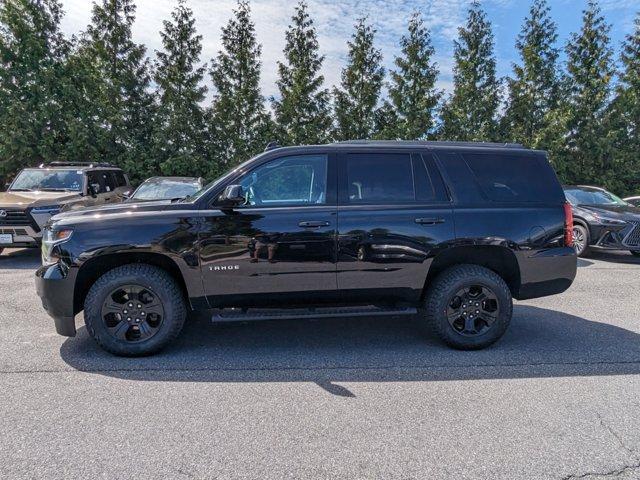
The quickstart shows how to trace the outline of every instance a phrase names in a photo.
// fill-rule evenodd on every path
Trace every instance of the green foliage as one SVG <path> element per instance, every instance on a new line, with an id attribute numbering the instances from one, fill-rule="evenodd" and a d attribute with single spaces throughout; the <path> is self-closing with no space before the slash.
<path id="1" fill-rule="evenodd" d="M 423 139 L 432 133 L 437 107 L 442 93 L 436 90 L 435 85 L 439 72 L 432 60 L 435 51 L 432 44 L 429 31 L 425 26 L 420 14 L 416 12 L 410 19 L 408 27 L 408 34 L 401 39 L 402 56 L 396 58 L 395 63 L 397 70 L 391 72 L 391 83 L 389 87 L 389 96 L 397 118 L 397 123 L 391 123 L 392 127 L 385 136 L 389 138 L 395 138 L 408 140 Z M 386 119 L 382 122 L 388 124 L 393 121 L 386 112 L 379 112 L 378 116 Z"/>
<path id="2" fill-rule="evenodd" d="M 200 104 L 204 100 L 207 88 L 201 85 L 206 67 L 198 65 L 202 47 L 202 36 L 196 34 L 195 21 L 192 10 L 185 5 L 185 0 L 180 0 L 177 6 L 172 13 L 172 21 L 163 21 L 164 28 L 161 34 L 164 50 L 157 52 L 154 79 L 158 87 L 159 106 L 155 121 L 153 158 L 164 175 L 203 176 L 208 173 L 205 158 L 205 119 L 204 112 Z"/>
<path id="3" fill-rule="evenodd" d="M 286 44 L 284 50 L 286 63 L 278 62 L 279 77 L 277 84 L 280 94 L 280 99 L 272 101 L 278 128 L 279 137 L 283 144 L 289 145 L 310 144 L 320 144 L 326 142 L 329 138 L 331 123 L 329 99 L 329 91 L 322 88 L 325 79 L 320 73 L 324 57 L 318 53 L 319 46 L 313 22 L 308 13 L 305 0 L 298 2 L 291 24 L 286 33 Z"/>
<path id="4" fill-rule="evenodd" d="M 349 41 L 348 64 L 342 73 L 341 88 L 334 88 L 334 94 L 336 126 L 335 137 L 340 140 L 366 139 L 372 137 L 375 132 L 376 118 L 375 114 L 384 80 L 384 69 L 381 65 L 382 57 L 381 52 L 374 47 L 375 30 L 363 18 L 358 21 L 351 41 Z"/>
<path id="5" fill-rule="evenodd" d="M 621 63 L 623 67 L 613 100 L 607 113 L 605 128 L 607 129 L 612 150 L 611 158 L 609 186 L 622 194 L 640 194 L 640 27 L 640 12 L 635 18 L 635 28 L 633 33 L 628 35 L 624 43 L 621 58 Z"/>
<path id="6" fill-rule="evenodd" d="M 58 83 L 62 75 L 62 62 L 68 47 L 59 30 L 61 6 L 57 0 L 3 0 L 0 4 L 0 177 L 8 177 L 22 167 L 35 164 L 58 156 L 58 144 L 60 111 Z"/>
<path id="7" fill-rule="evenodd" d="M 459 28 L 459 39 L 455 41 L 454 91 L 453 95 L 443 107 L 440 137 L 446 140 L 473 141 L 487 141 L 495 139 L 497 132 L 497 113 L 499 102 L 499 83 L 496 77 L 496 62 L 494 54 L 494 41 L 491 25 L 477 0 L 469 8 L 466 25 Z"/>
<path id="8" fill-rule="evenodd" d="M 149 61 L 146 55 L 146 48 L 133 42 L 131 29 L 135 19 L 135 6 L 133 0 L 103 0 L 93 4 L 92 20 L 82 41 L 78 53 L 79 57 L 88 57 L 80 60 L 89 70 L 85 72 L 87 84 L 80 87 L 90 89 L 94 106 L 89 106 L 92 114 L 97 114 L 94 118 L 96 136 L 94 139 L 102 161 L 107 161 L 123 167 L 135 180 L 142 180 L 150 168 L 149 151 L 153 126 L 153 96 L 149 92 L 150 80 Z"/>
<path id="9" fill-rule="evenodd" d="M 604 119 L 611 90 L 611 82 L 614 72 L 610 42 L 608 34 L 610 27 L 606 24 L 596 0 L 590 0 L 587 8 L 583 13 L 582 32 L 573 34 L 566 48 L 567 60 L 567 94 L 554 116 L 558 123 L 553 127 L 563 132 L 563 142 L 556 141 L 557 147 L 552 149 L 552 159 L 558 172 L 566 183 L 591 183 L 609 185 L 614 174 L 610 167 L 610 144 L 605 127 Z"/>
<path id="10" fill-rule="evenodd" d="M 516 42 L 516 47 L 521 59 L 521 64 L 513 64 L 513 78 L 508 78 L 508 95 L 505 113 L 501 123 L 501 136 L 507 141 L 521 143 L 527 147 L 546 148 L 540 135 L 549 125 L 551 111 L 557 107 L 560 91 L 560 86 L 557 72 L 559 51 L 555 46 L 558 38 L 556 25 L 550 17 L 550 9 L 546 0 L 533 0 L 530 11 Z"/>
<path id="11" fill-rule="evenodd" d="M 220 168 L 224 169 L 236 165 L 263 150 L 272 134 L 273 126 L 265 107 L 264 99 L 260 92 L 261 46 L 257 43 L 254 24 L 251 19 L 249 2 L 243 0 L 239 0 L 233 16 L 222 30 L 222 49 L 213 63 L 211 75 L 215 90 L 215 96 L 209 120 L 209 129 L 212 140 L 211 155 L 216 157 L 218 161 L 213 174 Z"/>

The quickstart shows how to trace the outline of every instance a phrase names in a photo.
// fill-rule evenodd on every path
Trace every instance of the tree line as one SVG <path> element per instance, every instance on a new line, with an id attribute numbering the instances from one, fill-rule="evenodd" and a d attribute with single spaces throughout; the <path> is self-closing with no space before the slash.
<path id="1" fill-rule="evenodd" d="M 278 64 L 277 97 L 265 98 L 260 89 L 261 53 L 248 0 L 239 0 L 228 23 L 222 28 L 220 52 L 207 64 L 201 64 L 202 36 L 197 31 L 193 12 L 184 0 L 179 0 L 160 33 L 162 46 L 151 61 L 147 48 L 131 38 L 136 10 L 134 0 L 95 0 L 90 23 L 80 35 L 66 38 L 60 30 L 62 6 L 59 0 L 3 0 L 0 4 L 0 177 L 8 177 L 23 167 L 54 160 L 111 162 L 124 168 L 137 181 L 157 174 L 213 177 L 264 149 L 269 140 L 285 145 L 313 144 L 352 139 L 431 139 L 514 142 L 549 151 L 551 160 L 563 182 L 600 184 L 622 194 L 640 191 L 640 12 L 622 46 L 618 70 L 607 23 L 596 0 L 589 0 L 582 14 L 582 27 L 561 47 L 547 0 L 533 0 L 515 44 L 519 57 L 507 79 L 497 78 L 493 28 L 478 0 L 471 3 L 454 45 L 453 93 L 447 95 L 436 87 L 439 74 L 431 33 L 419 12 L 413 13 L 399 42 L 401 49 L 389 73 L 382 65 L 382 54 L 375 44 L 376 31 L 365 17 L 358 20 L 348 44 L 348 56 L 339 84 L 329 89 L 321 72 L 324 60 L 313 20 L 304 0 L 295 5 L 285 36 L 284 58 Z M 564 48 L 566 63 L 558 60 Z M 211 87 L 212 101 L 204 102 Z"/>

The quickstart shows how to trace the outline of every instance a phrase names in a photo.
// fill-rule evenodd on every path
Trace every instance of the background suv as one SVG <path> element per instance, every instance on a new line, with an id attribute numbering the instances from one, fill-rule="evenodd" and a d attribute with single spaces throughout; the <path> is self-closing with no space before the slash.
<path id="1" fill-rule="evenodd" d="M 329 145 L 276 148 L 251 159 L 183 201 L 122 204 L 98 211 L 91 209 L 60 214 L 46 230 L 43 243 L 43 266 L 36 273 L 37 290 L 60 335 L 74 336 L 76 331 L 74 316 L 83 309 L 88 333 L 105 349 L 118 355 L 145 355 L 159 351 L 180 333 L 188 310 L 210 310 L 213 321 L 225 321 L 347 316 L 414 315 L 453 348 L 478 349 L 491 345 L 504 334 L 512 317 L 512 298 L 525 299 L 561 293 L 569 287 L 575 278 L 577 262 L 572 242 L 571 209 L 544 152 L 527 150 L 517 145 L 421 142 L 349 142 Z"/>
<path id="2" fill-rule="evenodd" d="M 8 187 L 7 192 L 0 192 L 0 252 L 6 247 L 38 247 L 41 239 L 41 230 L 51 217 L 63 210 L 121 202 L 126 194 L 131 192 L 128 176 L 120 169 L 108 164 L 74 163 L 53 162 L 36 168 L 27 168 L 22 170 Z"/>
<path id="3" fill-rule="evenodd" d="M 629 250 L 634 256 L 640 256 L 640 208 L 601 188 L 590 186 L 564 186 L 566 196 L 572 207 L 574 219 L 573 235 L 575 248 L 578 255 L 583 256 L 587 255 L 591 249 Z"/>

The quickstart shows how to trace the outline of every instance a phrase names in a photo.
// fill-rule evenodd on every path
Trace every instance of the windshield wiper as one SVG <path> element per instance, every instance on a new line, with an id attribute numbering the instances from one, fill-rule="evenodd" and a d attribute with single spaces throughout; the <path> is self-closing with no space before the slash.
<path id="1" fill-rule="evenodd" d="M 40 188 L 40 191 L 55 191 L 53 192 L 62 191 L 67 191 L 70 189 L 62 188 Z"/>
<path id="2" fill-rule="evenodd" d="M 20 188 L 13 188 L 8 191 L 14 192 L 12 191 L 23 192 L 28 192 L 33 191 L 32 189 Z"/>

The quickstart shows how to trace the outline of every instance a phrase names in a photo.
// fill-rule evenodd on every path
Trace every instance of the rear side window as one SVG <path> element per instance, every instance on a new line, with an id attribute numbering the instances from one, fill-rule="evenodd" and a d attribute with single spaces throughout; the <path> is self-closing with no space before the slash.
<path id="1" fill-rule="evenodd" d="M 444 186 L 431 157 L 405 153 L 359 153 L 346 155 L 345 175 L 346 179 L 346 196 L 342 203 L 355 204 L 393 204 L 422 203 L 447 200 Z"/>
<path id="2" fill-rule="evenodd" d="M 539 156 L 504 154 L 464 153 L 462 157 L 473 174 L 482 192 L 487 199 L 496 202 L 514 203 L 523 202 L 538 202 L 562 200 L 563 196 L 559 183 L 551 167 L 543 157 Z"/>

